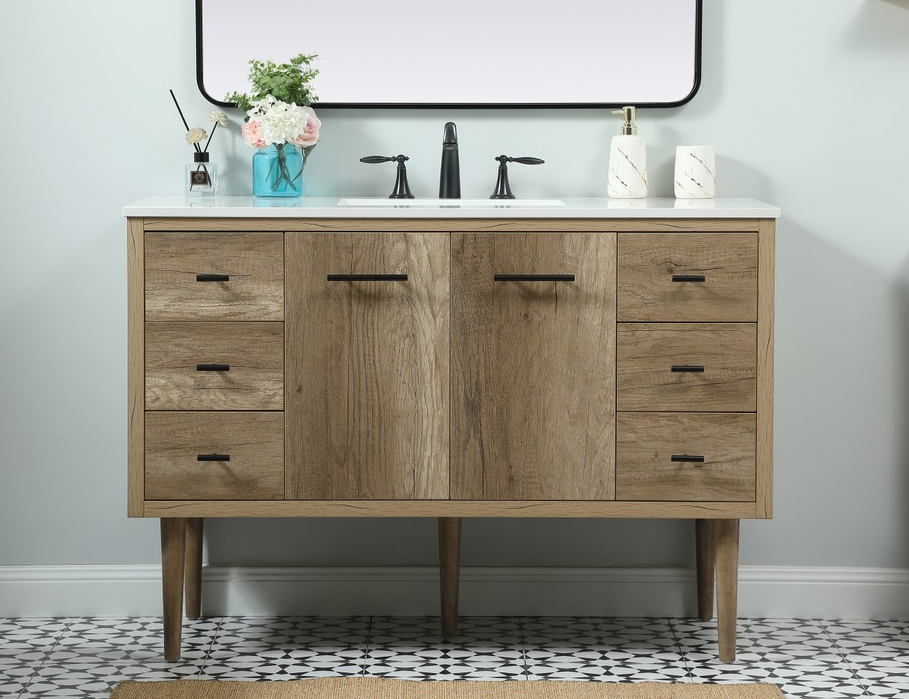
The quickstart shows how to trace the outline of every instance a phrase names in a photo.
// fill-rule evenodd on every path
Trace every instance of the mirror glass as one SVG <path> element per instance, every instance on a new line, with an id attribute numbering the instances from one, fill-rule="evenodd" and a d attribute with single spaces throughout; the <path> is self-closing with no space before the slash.
<path id="1" fill-rule="evenodd" d="M 299 53 L 316 53 L 319 74 L 314 83 L 321 107 L 475 106 L 480 107 L 525 106 L 541 107 L 678 106 L 692 98 L 700 82 L 701 0 L 502 0 L 396 0 L 392 3 L 369 0 L 330 0 L 310 4 L 285 0 L 258 0 L 253 7 L 240 0 L 197 0 L 197 76 L 200 89 L 209 100 L 219 104 L 231 90 L 246 91 L 249 59 L 284 61 Z"/>

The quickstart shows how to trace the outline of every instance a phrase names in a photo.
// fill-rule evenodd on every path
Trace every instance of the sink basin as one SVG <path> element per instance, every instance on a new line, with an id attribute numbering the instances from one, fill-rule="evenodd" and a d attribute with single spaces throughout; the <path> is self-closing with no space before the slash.
<path id="1" fill-rule="evenodd" d="M 536 207 L 552 207 L 565 206 L 564 201 L 557 199 L 521 199 L 503 200 L 481 199 L 424 199 L 420 198 L 410 199 L 370 198 L 345 198 L 339 200 L 338 206 L 365 207 L 446 207 L 469 208 Z"/>

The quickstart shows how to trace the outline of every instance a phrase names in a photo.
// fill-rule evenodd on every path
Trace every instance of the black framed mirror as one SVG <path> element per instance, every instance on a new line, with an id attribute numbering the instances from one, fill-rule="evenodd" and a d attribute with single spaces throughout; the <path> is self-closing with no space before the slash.
<path id="1" fill-rule="evenodd" d="M 693 98 L 700 85 L 702 0 L 562 0 L 556 5 L 538 0 L 459 0 L 455 3 L 432 0 L 399 0 L 393 5 L 362 0 L 333 0 L 321 3 L 296 3 L 289 0 L 258 0 L 251 17 L 249 4 L 235 0 L 196 0 L 197 82 L 202 93 L 210 102 L 229 107 L 223 98 L 232 90 L 246 91 L 249 59 L 285 60 L 299 53 L 317 53 L 320 73 L 314 84 L 322 107 L 614 107 L 628 104 L 640 107 L 676 107 Z"/>

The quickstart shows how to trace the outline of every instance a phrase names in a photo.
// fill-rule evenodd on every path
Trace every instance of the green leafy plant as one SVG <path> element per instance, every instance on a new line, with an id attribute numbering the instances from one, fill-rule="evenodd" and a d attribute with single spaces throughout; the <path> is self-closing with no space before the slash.
<path id="1" fill-rule="evenodd" d="M 249 61 L 250 67 L 249 79 L 252 90 L 248 93 L 233 92 L 227 95 L 224 100 L 236 103 L 237 107 L 248 112 L 255 102 L 261 101 L 269 95 L 280 101 L 301 106 L 308 106 L 318 98 L 310 84 L 320 71 L 311 66 L 317 55 L 308 55 L 300 53 L 285 63 L 278 64 L 271 60 L 262 61 L 254 59 Z"/>

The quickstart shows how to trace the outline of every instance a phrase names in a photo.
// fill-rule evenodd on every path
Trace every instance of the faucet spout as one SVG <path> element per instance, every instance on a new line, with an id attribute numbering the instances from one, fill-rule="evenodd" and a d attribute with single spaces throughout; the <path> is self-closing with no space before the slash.
<path id="1" fill-rule="evenodd" d="M 452 122 L 447 122 L 444 129 L 442 149 L 439 198 L 448 199 L 459 199 L 461 195 L 460 190 L 460 181 L 458 147 L 457 132 L 456 125 Z"/>

